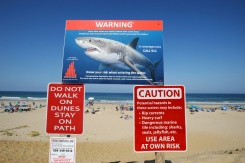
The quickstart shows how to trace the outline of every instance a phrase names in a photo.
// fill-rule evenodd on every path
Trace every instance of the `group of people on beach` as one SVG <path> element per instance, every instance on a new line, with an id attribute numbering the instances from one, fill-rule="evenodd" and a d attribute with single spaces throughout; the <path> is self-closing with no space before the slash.
<path id="1" fill-rule="evenodd" d="M 120 118 L 122 118 L 126 120 L 132 119 L 134 117 L 127 115 L 123 115 L 125 116 L 121 115 Z"/>
<path id="2" fill-rule="evenodd" d="M 2 100 L 1 104 L 1 108 L 4 109 L 3 112 L 7 112 L 10 113 L 28 111 L 35 110 L 37 107 L 38 109 L 38 105 L 34 102 L 30 103 L 32 104 L 21 103 L 19 101 L 15 102 L 8 102 L 8 105 L 5 105 L 5 104 Z M 40 104 L 39 106 L 39 108 L 44 107 L 44 106 Z"/>
<path id="3" fill-rule="evenodd" d="M 205 112 L 215 112 L 217 110 L 222 110 L 227 111 L 229 110 L 241 112 L 245 112 L 244 106 L 240 105 L 235 106 L 227 105 L 226 105 L 219 107 L 205 108 L 197 106 L 192 105 L 188 107 L 190 108 L 189 109 L 191 113 L 202 111 Z"/>
<path id="4" fill-rule="evenodd" d="M 118 112 L 120 107 L 120 111 L 129 111 L 133 111 L 133 106 L 120 105 L 119 108 L 117 105 L 116 108 L 116 112 L 117 110 Z"/>
<path id="5" fill-rule="evenodd" d="M 133 118 L 133 117 L 126 114 L 124 115 L 125 116 L 121 115 L 125 113 L 122 111 L 133 111 L 133 106 L 120 105 L 119 108 L 117 105 L 115 109 L 117 110 L 115 111 L 119 111 L 120 108 L 121 114 L 120 118 L 125 119 L 123 120 L 128 120 Z"/>

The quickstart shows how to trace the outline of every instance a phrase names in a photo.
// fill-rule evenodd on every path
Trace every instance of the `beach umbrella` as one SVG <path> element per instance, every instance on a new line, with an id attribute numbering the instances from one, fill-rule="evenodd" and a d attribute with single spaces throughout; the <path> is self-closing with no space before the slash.
<path id="1" fill-rule="evenodd" d="M 201 110 L 201 107 L 192 105 L 191 104 L 190 109 L 194 109 Z"/>

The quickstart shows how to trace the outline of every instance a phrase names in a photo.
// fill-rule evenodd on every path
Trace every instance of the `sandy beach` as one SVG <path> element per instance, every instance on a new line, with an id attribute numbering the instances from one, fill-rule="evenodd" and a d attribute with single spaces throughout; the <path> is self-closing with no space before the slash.
<path id="1" fill-rule="evenodd" d="M 245 162 L 245 132 L 244 128 L 245 122 L 245 112 L 239 112 L 230 110 L 228 111 L 217 110 L 216 112 L 196 112 L 192 115 L 187 108 L 186 112 L 187 120 L 187 152 L 166 152 L 165 157 L 168 162 L 179 163 L 185 162 L 187 163 L 198 162 L 219 163 Z M 117 104 L 95 104 L 94 109 L 99 111 L 95 114 L 91 114 L 92 108 L 85 107 L 85 110 L 89 109 L 91 112 L 84 115 L 84 133 L 81 135 L 73 135 L 77 140 L 77 147 L 76 162 L 90 163 L 113 162 L 154 162 L 154 153 L 135 153 L 133 146 L 133 119 L 126 120 L 120 117 L 126 115 L 133 116 L 133 111 L 116 111 Z M 47 134 L 45 130 L 46 122 L 46 107 L 42 107 L 31 111 L 8 113 L 0 109 L 0 162 L 48 162 L 49 152 L 49 137 L 59 136 Z M 31 135 L 32 131 L 36 131 L 41 135 L 35 136 Z M 42 102 L 36 102 L 36 104 L 46 105 L 44 101 Z M 215 107 L 217 106 L 206 105 L 205 107 Z"/>

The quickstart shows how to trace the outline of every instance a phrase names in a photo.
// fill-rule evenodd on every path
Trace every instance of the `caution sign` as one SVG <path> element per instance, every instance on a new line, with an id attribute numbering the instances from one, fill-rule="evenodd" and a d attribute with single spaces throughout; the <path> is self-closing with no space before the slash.
<path id="1" fill-rule="evenodd" d="M 184 86 L 134 86 L 134 118 L 135 116 L 134 125 L 134 146 L 136 152 L 143 152 L 150 151 L 154 152 L 169 151 L 186 151 L 187 147 L 186 139 L 186 127 L 185 104 L 185 93 Z"/>
<path id="2" fill-rule="evenodd" d="M 47 111 L 47 115 L 46 132 L 50 134 L 82 134 L 83 130 L 83 124 L 84 102 L 84 85 L 80 84 L 79 85 L 69 84 L 64 84 L 50 83 L 48 86 L 48 90 Z"/>

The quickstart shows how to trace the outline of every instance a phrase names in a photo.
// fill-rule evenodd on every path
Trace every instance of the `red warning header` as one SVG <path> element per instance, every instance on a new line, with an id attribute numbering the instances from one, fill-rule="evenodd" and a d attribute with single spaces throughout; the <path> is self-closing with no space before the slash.
<path id="1" fill-rule="evenodd" d="M 66 23 L 66 30 L 163 30 L 163 21 L 161 20 L 67 20 Z"/>

